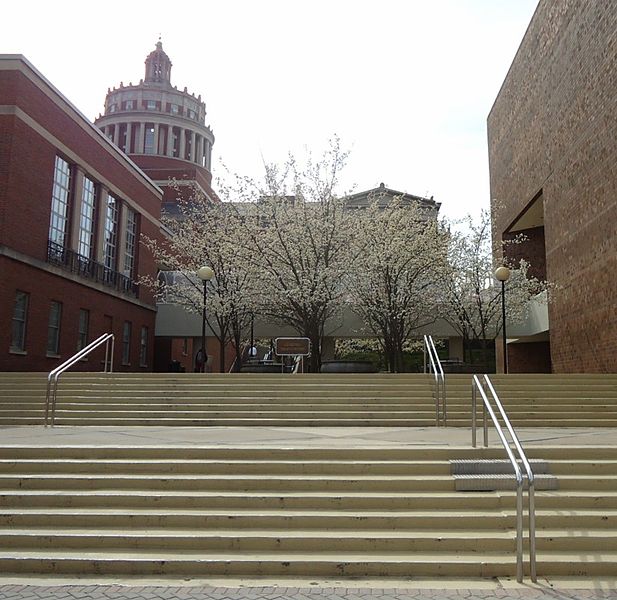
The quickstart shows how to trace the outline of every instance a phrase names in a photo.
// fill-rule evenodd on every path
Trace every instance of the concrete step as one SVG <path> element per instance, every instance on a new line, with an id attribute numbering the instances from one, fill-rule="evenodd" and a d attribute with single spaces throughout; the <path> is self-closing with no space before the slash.
<path id="1" fill-rule="evenodd" d="M 489 491 L 500 490 L 515 490 L 517 487 L 517 482 L 514 474 L 464 474 L 462 475 L 453 475 L 455 482 L 455 489 L 458 491 L 480 491 L 485 490 Z M 559 486 L 557 478 L 550 474 L 540 474 L 534 476 L 534 486 L 536 490 L 557 490 Z M 524 477 L 523 482 L 524 489 L 528 489 L 528 481 Z"/>
<path id="2" fill-rule="evenodd" d="M 236 529 L 212 529 L 196 531 L 169 528 L 92 530 L 76 528 L 65 530 L 48 527 L 35 529 L 0 528 L 0 546 L 23 550 L 48 548 L 58 550 L 89 548 L 121 550 L 137 549 L 150 551 L 167 549 L 171 553 L 179 551 L 234 551 L 245 552 L 249 551 L 270 552 L 275 551 L 300 552 L 336 552 L 341 551 L 362 552 L 368 554 L 378 552 L 430 552 L 435 550 L 453 552 L 511 552 L 515 536 L 509 531 L 484 531 L 480 534 L 475 530 L 407 530 L 403 531 L 381 530 L 333 530 L 296 529 L 292 531 L 261 529 L 244 530 L 240 535 Z M 604 532 L 595 539 L 612 540 Z M 555 544 L 557 537 L 550 539 Z"/>
<path id="3" fill-rule="evenodd" d="M 30 490 L 60 488 L 73 490 L 84 489 L 133 489 L 164 490 L 246 490 L 310 491 L 316 489 L 334 491 L 425 491 L 454 490 L 454 479 L 449 475 L 418 475 L 414 476 L 396 475 L 305 475 L 196 475 L 157 474 L 145 475 L 139 473 L 127 474 L 35 474 L 14 474 L 2 473 L 0 477 L 0 488 Z"/>
<path id="4" fill-rule="evenodd" d="M 137 490 L 81 490 L 73 491 L 58 489 L 27 491 L 2 489 L 0 493 L 0 506 L 7 508 L 72 508 L 169 509 L 185 508 L 190 510 L 233 509 L 275 510 L 280 509 L 321 510 L 388 510 L 393 511 L 422 509 L 443 510 L 494 510 L 514 507 L 515 497 L 509 494 L 473 493 L 442 492 L 438 494 L 431 492 L 352 492 L 336 493 L 320 491 L 288 493 L 274 492 L 259 492 L 201 491 L 193 492 Z M 611 504 L 608 497 L 603 497 L 605 506 L 617 508 L 617 496 Z M 560 506 L 559 498 L 555 498 L 548 506 Z M 598 502 L 597 498 L 590 503 L 595 507 Z"/>
<path id="5" fill-rule="evenodd" d="M 484 553 L 479 561 L 476 552 L 464 553 L 435 552 L 414 554 L 407 552 L 374 553 L 368 556 L 364 553 L 338 552 L 334 553 L 308 552 L 293 554 L 286 552 L 179 553 L 157 552 L 91 552 L 77 551 L 69 552 L 47 550 L 7 551 L 0 552 L 0 571 L 6 574 L 38 573 L 45 574 L 73 574 L 96 573 L 101 575 L 236 576 L 382 577 L 386 574 L 392 577 L 435 577 L 444 575 L 462 577 L 491 577 L 511 575 L 515 570 L 514 560 L 509 553 Z"/>
<path id="6" fill-rule="evenodd" d="M 513 467 L 509 460 L 505 459 L 481 459 L 477 460 L 471 459 L 458 459 L 454 460 L 450 460 L 451 473 L 454 475 L 481 474 L 513 474 Z M 529 460 L 530 465 L 534 474 L 546 474 L 550 472 L 549 462 L 542 459 L 535 458 Z M 519 462 L 519 467 L 524 470 L 521 460 Z"/>
<path id="7" fill-rule="evenodd" d="M 294 460 L 262 460 L 170 459 L 160 459 L 104 459 L 100 460 L 54 459 L 0 459 L 0 474 L 78 474 L 89 473 L 97 475 L 112 473 L 137 474 L 207 474 L 244 475 L 248 474 L 327 475 L 342 475 L 350 476 L 355 474 L 368 475 L 449 475 L 450 467 L 447 461 L 422 461 L 404 460 L 378 461 L 307 460 L 300 463 Z"/>
<path id="8" fill-rule="evenodd" d="M 225 510 L 147 509 L 61 508 L 4 508 L 0 509 L 0 526 L 16 528 L 48 527 L 65 528 L 136 528 L 145 529 L 161 527 L 201 530 L 205 528 L 225 529 L 232 525 L 234 529 L 278 529 L 381 530 L 447 529 L 504 530 L 515 526 L 515 509 L 494 511 L 460 509 L 436 511 L 429 509 L 389 511 L 304 509 L 300 510 L 268 509 L 255 510 L 234 508 Z M 582 511 L 572 512 L 572 526 L 599 523 L 596 528 L 606 528 L 617 523 L 617 511 Z M 563 515 L 558 518 L 547 518 L 547 527 L 549 522 L 563 524 Z"/>

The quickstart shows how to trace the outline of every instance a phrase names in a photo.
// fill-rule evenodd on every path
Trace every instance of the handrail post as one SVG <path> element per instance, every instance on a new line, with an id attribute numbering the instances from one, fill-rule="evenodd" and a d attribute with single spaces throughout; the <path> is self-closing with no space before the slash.
<path id="1" fill-rule="evenodd" d="M 517 480 L 517 498 L 516 502 L 517 508 L 516 526 L 517 530 L 517 538 L 516 542 L 517 554 L 517 582 L 522 583 L 523 575 L 523 522 L 522 491 L 523 487 L 522 476 L 519 482 Z"/>
<path id="2" fill-rule="evenodd" d="M 446 393 L 445 378 L 443 370 L 432 336 L 424 335 L 423 338 L 424 342 L 423 349 L 424 373 L 433 373 L 435 381 L 436 409 L 436 426 L 439 427 L 441 419 L 440 406 L 443 413 L 443 425 L 447 427 L 447 414 Z"/>
<path id="3" fill-rule="evenodd" d="M 446 384 L 445 377 L 442 372 L 442 388 L 443 400 L 442 404 L 443 408 L 443 421 L 444 427 L 447 427 L 447 403 Z"/>
<path id="4" fill-rule="evenodd" d="M 537 582 L 536 561 L 536 546 L 535 523 L 535 485 L 533 479 L 528 481 L 529 485 L 528 492 L 528 511 L 529 547 L 530 575 L 532 582 Z"/>
<path id="5" fill-rule="evenodd" d="M 476 408 L 476 380 L 475 375 L 472 381 L 472 447 L 475 448 L 477 444 L 476 441 Z"/>

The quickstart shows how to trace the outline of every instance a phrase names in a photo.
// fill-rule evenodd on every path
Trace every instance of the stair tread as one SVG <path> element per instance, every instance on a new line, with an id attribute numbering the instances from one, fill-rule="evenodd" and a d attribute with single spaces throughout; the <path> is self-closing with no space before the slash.
<path id="1" fill-rule="evenodd" d="M 329 553 L 317 551 L 301 551 L 294 552 L 290 550 L 257 552 L 253 551 L 213 552 L 203 551 L 193 552 L 176 549 L 172 551 L 164 550 L 143 550 L 132 552 L 124 550 L 83 551 L 50 549 L 40 550 L 12 550 L 0 549 L 0 560 L 11 557 L 18 558 L 35 558 L 43 560 L 86 560 L 90 559 L 109 560 L 125 558 L 137 562 L 156 560 L 168 562 L 175 560 L 192 560 L 201 562 L 216 561 L 230 561 L 237 562 L 241 560 L 303 562 L 308 560 L 312 563 L 329 562 L 391 562 L 395 561 L 404 563 L 461 561 L 472 560 L 475 565 L 478 561 L 479 553 L 475 551 L 447 552 L 386 552 L 380 551 L 375 553 L 340 551 Z M 509 563 L 515 562 L 515 557 L 507 552 L 482 552 L 483 562 L 497 560 Z"/>
<path id="2" fill-rule="evenodd" d="M 360 530 L 298 529 L 289 530 L 273 529 L 245 528 L 240 531 L 236 529 L 223 529 L 215 528 L 204 530 L 176 528 L 124 528 L 120 529 L 108 528 L 74 528 L 36 527 L 26 528 L 4 527 L 0 526 L 0 536 L 41 535 L 87 537 L 91 536 L 114 537 L 181 537 L 210 538 L 219 536 L 249 538 L 254 537 L 305 538 L 358 538 L 362 539 L 376 537 L 411 539 L 419 538 L 428 539 L 435 538 L 439 539 L 468 537 L 475 540 L 478 536 L 485 538 L 515 538 L 515 532 L 507 530 L 482 530 L 480 535 L 477 529 L 438 530 L 408 529 L 402 530 L 366 529 Z"/>

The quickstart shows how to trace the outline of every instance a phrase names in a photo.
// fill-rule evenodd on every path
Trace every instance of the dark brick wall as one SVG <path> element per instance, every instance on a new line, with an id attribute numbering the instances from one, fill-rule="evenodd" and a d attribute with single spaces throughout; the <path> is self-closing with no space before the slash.
<path id="1" fill-rule="evenodd" d="M 499 240 L 515 218 L 541 189 L 543 197 L 547 279 L 557 285 L 549 311 L 552 366 L 555 372 L 617 372 L 617 308 L 615 275 L 617 264 L 617 83 L 617 4 L 593 0 L 541 0 L 488 119 L 488 137 L 495 240 Z"/>
<path id="2" fill-rule="evenodd" d="M 79 309 L 88 309 L 90 313 L 89 340 L 95 339 L 103 333 L 112 332 L 116 335 L 115 344 L 114 371 L 151 371 L 153 366 L 153 349 L 155 318 L 155 311 L 142 307 L 100 291 L 94 290 L 34 267 L 0 256 L 0 271 L 3 275 L 3 284 L 0 288 L 0 321 L 3 325 L 0 329 L 0 371 L 50 371 L 77 351 Z M 26 341 L 26 355 L 9 353 L 11 341 L 11 326 L 16 290 L 30 293 L 30 299 L 27 318 Z M 46 357 L 49 313 L 51 301 L 62 301 L 62 314 L 60 332 L 60 358 Z M 121 365 L 123 324 L 125 320 L 132 322 L 132 332 L 130 365 Z M 149 335 L 148 366 L 144 368 L 139 366 L 139 337 L 142 325 L 148 327 Z M 91 355 L 88 361 L 75 365 L 74 370 L 100 370 L 104 356 L 103 349 Z M 112 316 L 112 331 L 108 330 L 107 314 Z"/>
<path id="3" fill-rule="evenodd" d="M 551 373 L 550 342 L 528 342 L 526 343 L 514 343 L 508 344 L 508 364 L 509 372 L 514 373 Z"/>
<path id="4" fill-rule="evenodd" d="M 528 274 L 542 281 L 546 280 L 546 253 L 545 246 L 544 227 L 536 227 L 519 231 L 511 234 L 506 233 L 502 236 L 504 241 L 516 239 L 520 236 L 524 236 L 522 240 L 504 246 L 504 253 L 508 259 L 516 263 L 523 259 L 530 264 Z"/>

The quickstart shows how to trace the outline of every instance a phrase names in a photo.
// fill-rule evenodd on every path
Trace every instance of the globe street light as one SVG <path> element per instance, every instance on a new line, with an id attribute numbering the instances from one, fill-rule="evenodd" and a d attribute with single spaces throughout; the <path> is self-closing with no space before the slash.
<path id="1" fill-rule="evenodd" d="M 207 288 L 207 283 L 211 280 L 214 275 L 212 268 L 208 266 L 202 266 L 197 271 L 197 275 L 203 282 L 203 297 L 202 320 L 202 344 L 201 348 L 202 358 L 203 359 L 201 365 L 198 365 L 199 369 L 199 372 L 204 372 L 207 360 L 206 343 L 206 310 Z"/>
<path id="2" fill-rule="evenodd" d="M 510 271 L 506 266 L 501 266 L 496 269 L 495 274 L 496 279 L 501 282 L 502 314 L 503 344 L 503 350 L 504 372 L 506 375 L 508 372 L 507 348 L 506 327 L 506 318 L 505 295 L 505 282 L 510 278 Z"/>

